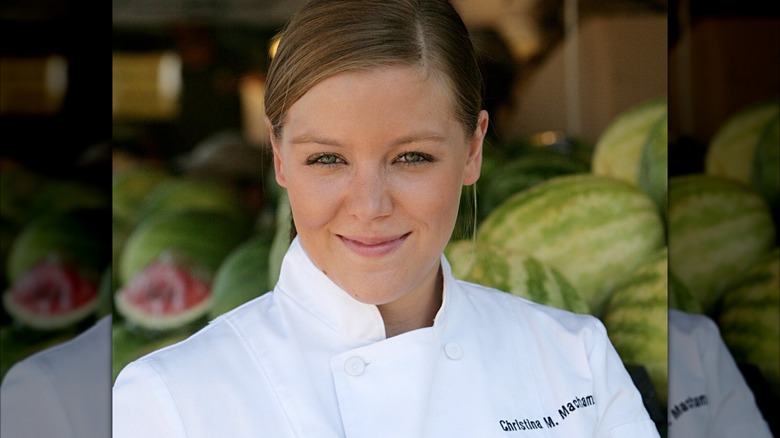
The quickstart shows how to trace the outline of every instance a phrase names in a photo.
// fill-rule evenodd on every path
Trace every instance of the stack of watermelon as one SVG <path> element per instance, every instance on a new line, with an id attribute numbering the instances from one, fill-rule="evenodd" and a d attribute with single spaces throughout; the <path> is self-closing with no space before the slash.
<path id="1" fill-rule="evenodd" d="M 488 208 L 480 213 L 474 240 L 453 239 L 444 251 L 456 277 L 494 287 L 540 303 L 580 313 L 589 313 L 603 320 L 626 364 L 645 366 L 655 385 L 660 402 L 666 402 L 666 305 L 668 292 L 665 270 L 668 260 L 665 217 L 667 166 L 666 144 L 667 108 L 666 99 L 655 98 L 629 108 L 607 127 L 586 161 L 580 156 L 564 156 L 559 151 L 524 148 L 512 164 L 489 165 L 479 183 L 477 205 L 487 203 Z M 543 169 L 546 162 L 550 171 L 545 174 L 531 169 Z"/>
<path id="2" fill-rule="evenodd" d="M 780 99 L 774 98 L 757 101 L 742 108 L 726 119 L 710 140 L 705 158 L 704 175 L 689 175 L 677 185 L 687 201 L 676 207 L 679 229 L 670 230 L 670 241 L 679 240 L 678 251 L 682 254 L 671 260 L 670 268 L 699 300 L 705 313 L 718 322 L 724 340 L 737 361 L 757 368 L 775 397 L 780 397 L 780 319 L 780 287 L 778 280 L 780 269 L 780 152 Z"/>

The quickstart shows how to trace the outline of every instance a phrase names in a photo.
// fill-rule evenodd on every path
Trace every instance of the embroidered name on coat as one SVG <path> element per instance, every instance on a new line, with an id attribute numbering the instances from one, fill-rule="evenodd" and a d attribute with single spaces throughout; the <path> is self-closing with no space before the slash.
<path id="1" fill-rule="evenodd" d="M 503 419 L 499 421 L 499 425 L 503 431 L 509 432 L 533 430 L 546 428 L 550 429 L 558 426 L 560 421 L 567 419 L 571 414 L 580 409 L 595 405 L 595 400 L 592 394 L 581 397 L 576 397 L 570 401 L 562 404 L 557 411 L 557 416 L 554 415 L 544 416 L 540 419 Z"/>

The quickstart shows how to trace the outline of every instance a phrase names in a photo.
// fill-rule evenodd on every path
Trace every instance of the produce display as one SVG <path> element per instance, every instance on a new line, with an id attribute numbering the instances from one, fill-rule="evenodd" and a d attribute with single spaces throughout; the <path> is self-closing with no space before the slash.
<path id="1" fill-rule="evenodd" d="M 659 405 L 667 403 L 666 306 L 711 316 L 720 325 L 723 336 L 738 362 L 756 365 L 775 394 L 780 381 L 778 310 L 780 303 L 777 197 L 778 153 L 777 101 L 763 102 L 735 115 L 712 140 L 705 173 L 667 177 L 668 114 L 665 97 L 641 102 L 618 115 L 593 146 L 578 142 L 575 148 L 541 144 L 535 139 L 514 139 L 503 144 L 486 145 L 482 175 L 476 187 L 476 206 L 471 189 L 464 191 L 458 230 L 444 251 L 456 278 L 491 286 L 532 301 L 600 318 L 627 367 L 644 367 L 652 382 Z M 3 346 L 15 354 L 4 355 L 2 372 L 18 358 L 72 335 L 68 330 L 113 311 L 114 377 L 127 362 L 188 336 L 210 321 L 274 288 L 290 237 L 290 210 L 286 194 L 269 176 L 262 212 L 251 212 L 240 189 L 222 179 L 195 178 L 173 172 L 157 164 L 140 160 L 115 168 L 110 201 L 99 190 L 75 183 L 62 184 L 18 166 L 5 169 L 0 177 L 0 249 L 3 253 Z M 107 247 L 107 227 L 92 226 L 87 213 L 109 207 L 112 245 Z M 36 314 L 28 303 L 47 300 L 49 315 Z"/>

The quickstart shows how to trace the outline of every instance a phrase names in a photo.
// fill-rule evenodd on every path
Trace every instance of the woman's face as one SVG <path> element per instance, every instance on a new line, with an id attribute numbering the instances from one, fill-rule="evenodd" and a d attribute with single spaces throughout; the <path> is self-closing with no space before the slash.
<path id="1" fill-rule="evenodd" d="M 487 128 L 487 113 L 481 112 L 476 132 L 467 133 L 453 117 L 451 98 L 443 85 L 412 67 L 389 67 L 341 74 L 323 80 L 290 107 L 280 138 L 272 138 L 277 183 L 287 189 L 295 223 L 301 243 L 317 267 L 360 302 L 379 305 L 434 293 L 442 251 L 450 238 L 456 220 L 461 187 L 475 183 L 480 173 L 482 141 Z"/>

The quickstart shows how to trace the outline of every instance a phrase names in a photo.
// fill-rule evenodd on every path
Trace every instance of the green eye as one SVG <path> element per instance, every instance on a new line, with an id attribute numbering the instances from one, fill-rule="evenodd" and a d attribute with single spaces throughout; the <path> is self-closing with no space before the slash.
<path id="1" fill-rule="evenodd" d="M 317 160 L 318 163 L 325 164 L 335 164 L 338 160 L 338 158 L 334 155 L 322 155 L 324 156 L 320 156 Z"/>
<path id="2" fill-rule="evenodd" d="M 306 161 L 306 164 L 311 165 L 334 165 L 338 164 L 342 162 L 341 158 L 337 155 L 333 154 L 320 154 L 309 157 Z"/>
<path id="3" fill-rule="evenodd" d="M 430 157 L 428 155 L 417 152 L 407 152 L 402 154 L 398 157 L 398 161 L 409 164 L 421 163 L 423 162 L 430 161 Z"/>

